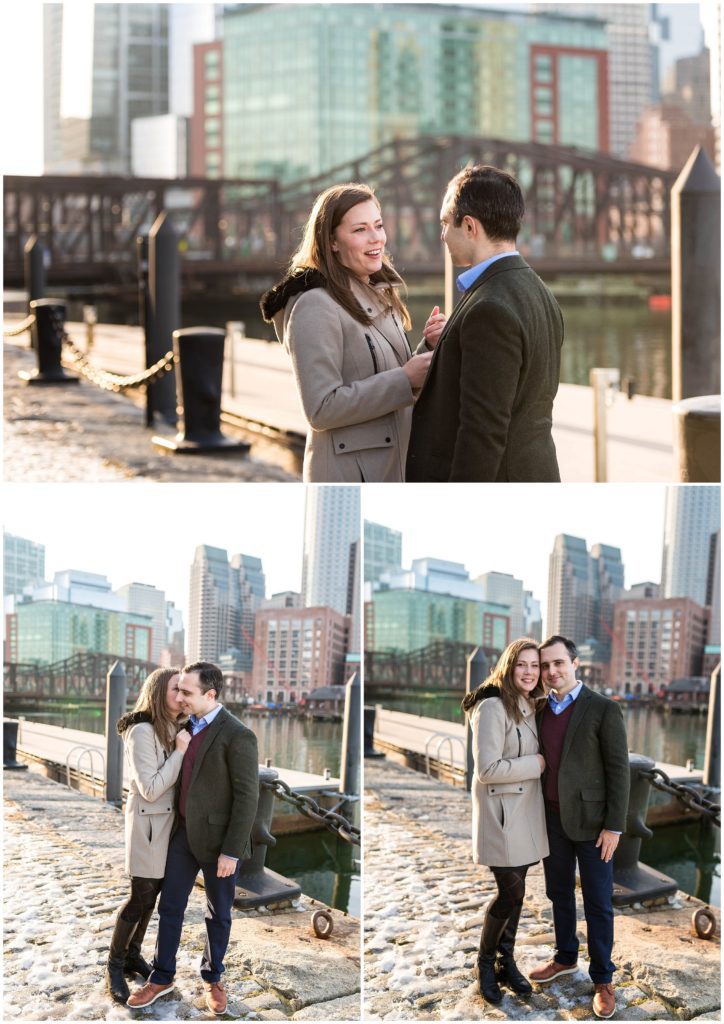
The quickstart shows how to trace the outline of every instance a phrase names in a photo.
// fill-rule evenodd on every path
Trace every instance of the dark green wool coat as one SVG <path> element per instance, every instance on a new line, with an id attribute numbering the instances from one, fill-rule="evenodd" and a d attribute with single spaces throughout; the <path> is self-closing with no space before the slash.
<path id="1" fill-rule="evenodd" d="M 552 433 L 552 408 L 559 381 L 563 321 L 560 309 L 548 288 L 520 256 L 507 256 L 493 263 L 462 296 L 448 321 L 438 343 L 427 378 L 414 407 L 406 471 L 406 481 L 560 481 Z"/>
<path id="2" fill-rule="evenodd" d="M 215 862 L 220 853 L 241 859 L 250 854 L 250 836 L 257 809 L 259 784 L 257 741 L 254 733 L 223 707 L 212 723 L 204 730 L 207 734 L 196 757 L 186 802 L 186 828 L 189 845 L 195 857 L 201 862 Z"/>
<path id="3" fill-rule="evenodd" d="M 564 741 L 558 779 L 558 788 L 561 822 L 565 832 L 572 841 L 596 839 L 603 828 L 623 833 L 626 829 L 630 779 L 627 737 L 621 709 L 615 702 L 584 685 L 574 704 Z M 538 715 L 538 732 L 541 742 L 541 753 L 546 757 L 540 715 Z"/>

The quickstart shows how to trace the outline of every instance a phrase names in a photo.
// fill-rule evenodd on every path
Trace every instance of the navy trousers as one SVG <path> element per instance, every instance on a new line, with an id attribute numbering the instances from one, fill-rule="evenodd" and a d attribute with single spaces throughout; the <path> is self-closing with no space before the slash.
<path id="1" fill-rule="evenodd" d="M 152 972 L 148 980 L 156 984 L 170 985 L 174 980 L 176 968 L 176 956 L 180 941 L 186 907 L 199 870 L 203 871 L 207 905 L 205 920 L 207 936 L 200 971 L 202 978 L 209 982 L 219 981 L 224 970 L 223 961 L 228 944 L 231 926 L 231 913 L 238 870 L 228 877 L 217 878 L 217 863 L 199 863 L 189 847 L 185 826 L 181 825 L 170 841 L 163 884 L 158 908 L 159 926 Z"/>
<path id="2" fill-rule="evenodd" d="M 586 923 L 590 962 L 589 973 L 594 984 L 609 983 L 616 968 L 611 959 L 613 940 L 613 861 L 605 862 L 601 859 L 601 850 L 595 846 L 595 840 L 573 841 L 565 833 L 562 827 L 559 813 L 546 807 L 546 820 L 550 854 L 543 860 L 547 895 L 552 902 L 556 945 L 555 961 L 570 966 L 576 964 L 579 946 L 576 931 L 575 869 L 578 862 Z"/>

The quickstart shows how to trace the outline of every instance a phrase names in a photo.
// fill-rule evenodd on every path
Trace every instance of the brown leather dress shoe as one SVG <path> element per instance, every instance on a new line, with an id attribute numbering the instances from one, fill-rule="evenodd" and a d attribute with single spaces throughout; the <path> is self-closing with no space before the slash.
<path id="1" fill-rule="evenodd" d="M 612 1017 L 616 1009 L 615 994 L 613 985 L 609 983 L 594 984 L 595 992 L 592 1004 L 592 1008 L 595 1016 L 601 1019 L 608 1019 Z"/>
<path id="2" fill-rule="evenodd" d="M 143 1008 L 150 1005 L 162 996 L 173 991 L 174 985 L 161 985 L 150 982 L 148 982 L 139 989 L 132 993 L 126 1003 L 126 1005 L 132 1008 Z"/>
<path id="3" fill-rule="evenodd" d="M 206 990 L 206 995 L 205 999 L 206 1005 L 210 1011 L 216 1014 L 222 1014 L 226 1012 L 227 1006 L 227 998 L 223 987 L 220 982 L 204 982 L 204 986 Z"/>
<path id="4" fill-rule="evenodd" d="M 560 964 L 553 959 L 529 972 L 529 979 L 533 982 L 540 984 L 550 982 L 562 976 L 575 973 L 578 969 L 577 964 L 569 965 Z"/>

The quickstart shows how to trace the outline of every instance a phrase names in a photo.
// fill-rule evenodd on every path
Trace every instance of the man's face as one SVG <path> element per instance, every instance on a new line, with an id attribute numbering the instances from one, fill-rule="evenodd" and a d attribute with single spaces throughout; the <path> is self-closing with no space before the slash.
<path id="1" fill-rule="evenodd" d="M 455 226 L 452 211 L 452 201 L 447 194 L 440 211 L 441 233 L 441 239 L 447 247 L 453 264 L 458 267 L 469 267 L 473 265 L 473 256 L 471 250 L 471 241 L 465 217 L 459 226 Z"/>
<path id="2" fill-rule="evenodd" d="M 555 689 L 560 698 L 577 686 L 576 670 L 579 665 L 579 658 L 571 659 L 569 653 L 565 645 L 559 641 L 549 646 L 545 647 L 540 653 L 542 679 L 547 689 Z"/>
<path id="3" fill-rule="evenodd" d="M 216 691 L 212 690 L 202 693 L 200 685 L 199 675 L 196 671 L 189 673 L 181 673 L 178 685 L 178 692 L 182 710 L 187 715 L 192 714 L 199 718 L 212 709 L 216 703 Z"/>

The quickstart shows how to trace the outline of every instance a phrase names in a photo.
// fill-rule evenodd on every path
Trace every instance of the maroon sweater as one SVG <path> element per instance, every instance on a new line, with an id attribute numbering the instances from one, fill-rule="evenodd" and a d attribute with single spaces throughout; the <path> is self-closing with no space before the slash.
<path id="1" fill-rule="evenodd" d="M 546 804 L 556 811 L 560 811 L 558 791 L 558 775 L 562 754 L 562 750 L 566 733 L 575 704 L 575 700 L 561 714 L 555 714 L 547 703 L 543 712 L 540 731 L 541 748 L 546 762 L 546 769 L 543 786 L 544 798 Z"/>
<path id="2" fill-rule="evenodd" d="M 182 764 L 181 781 L 179 803 L 179 812 L 181 819 L 185 821 L 186 813 L 186 802 L 196 757 L 208 733 L 208 726 L 193 736 L 184 756 Z"/>

